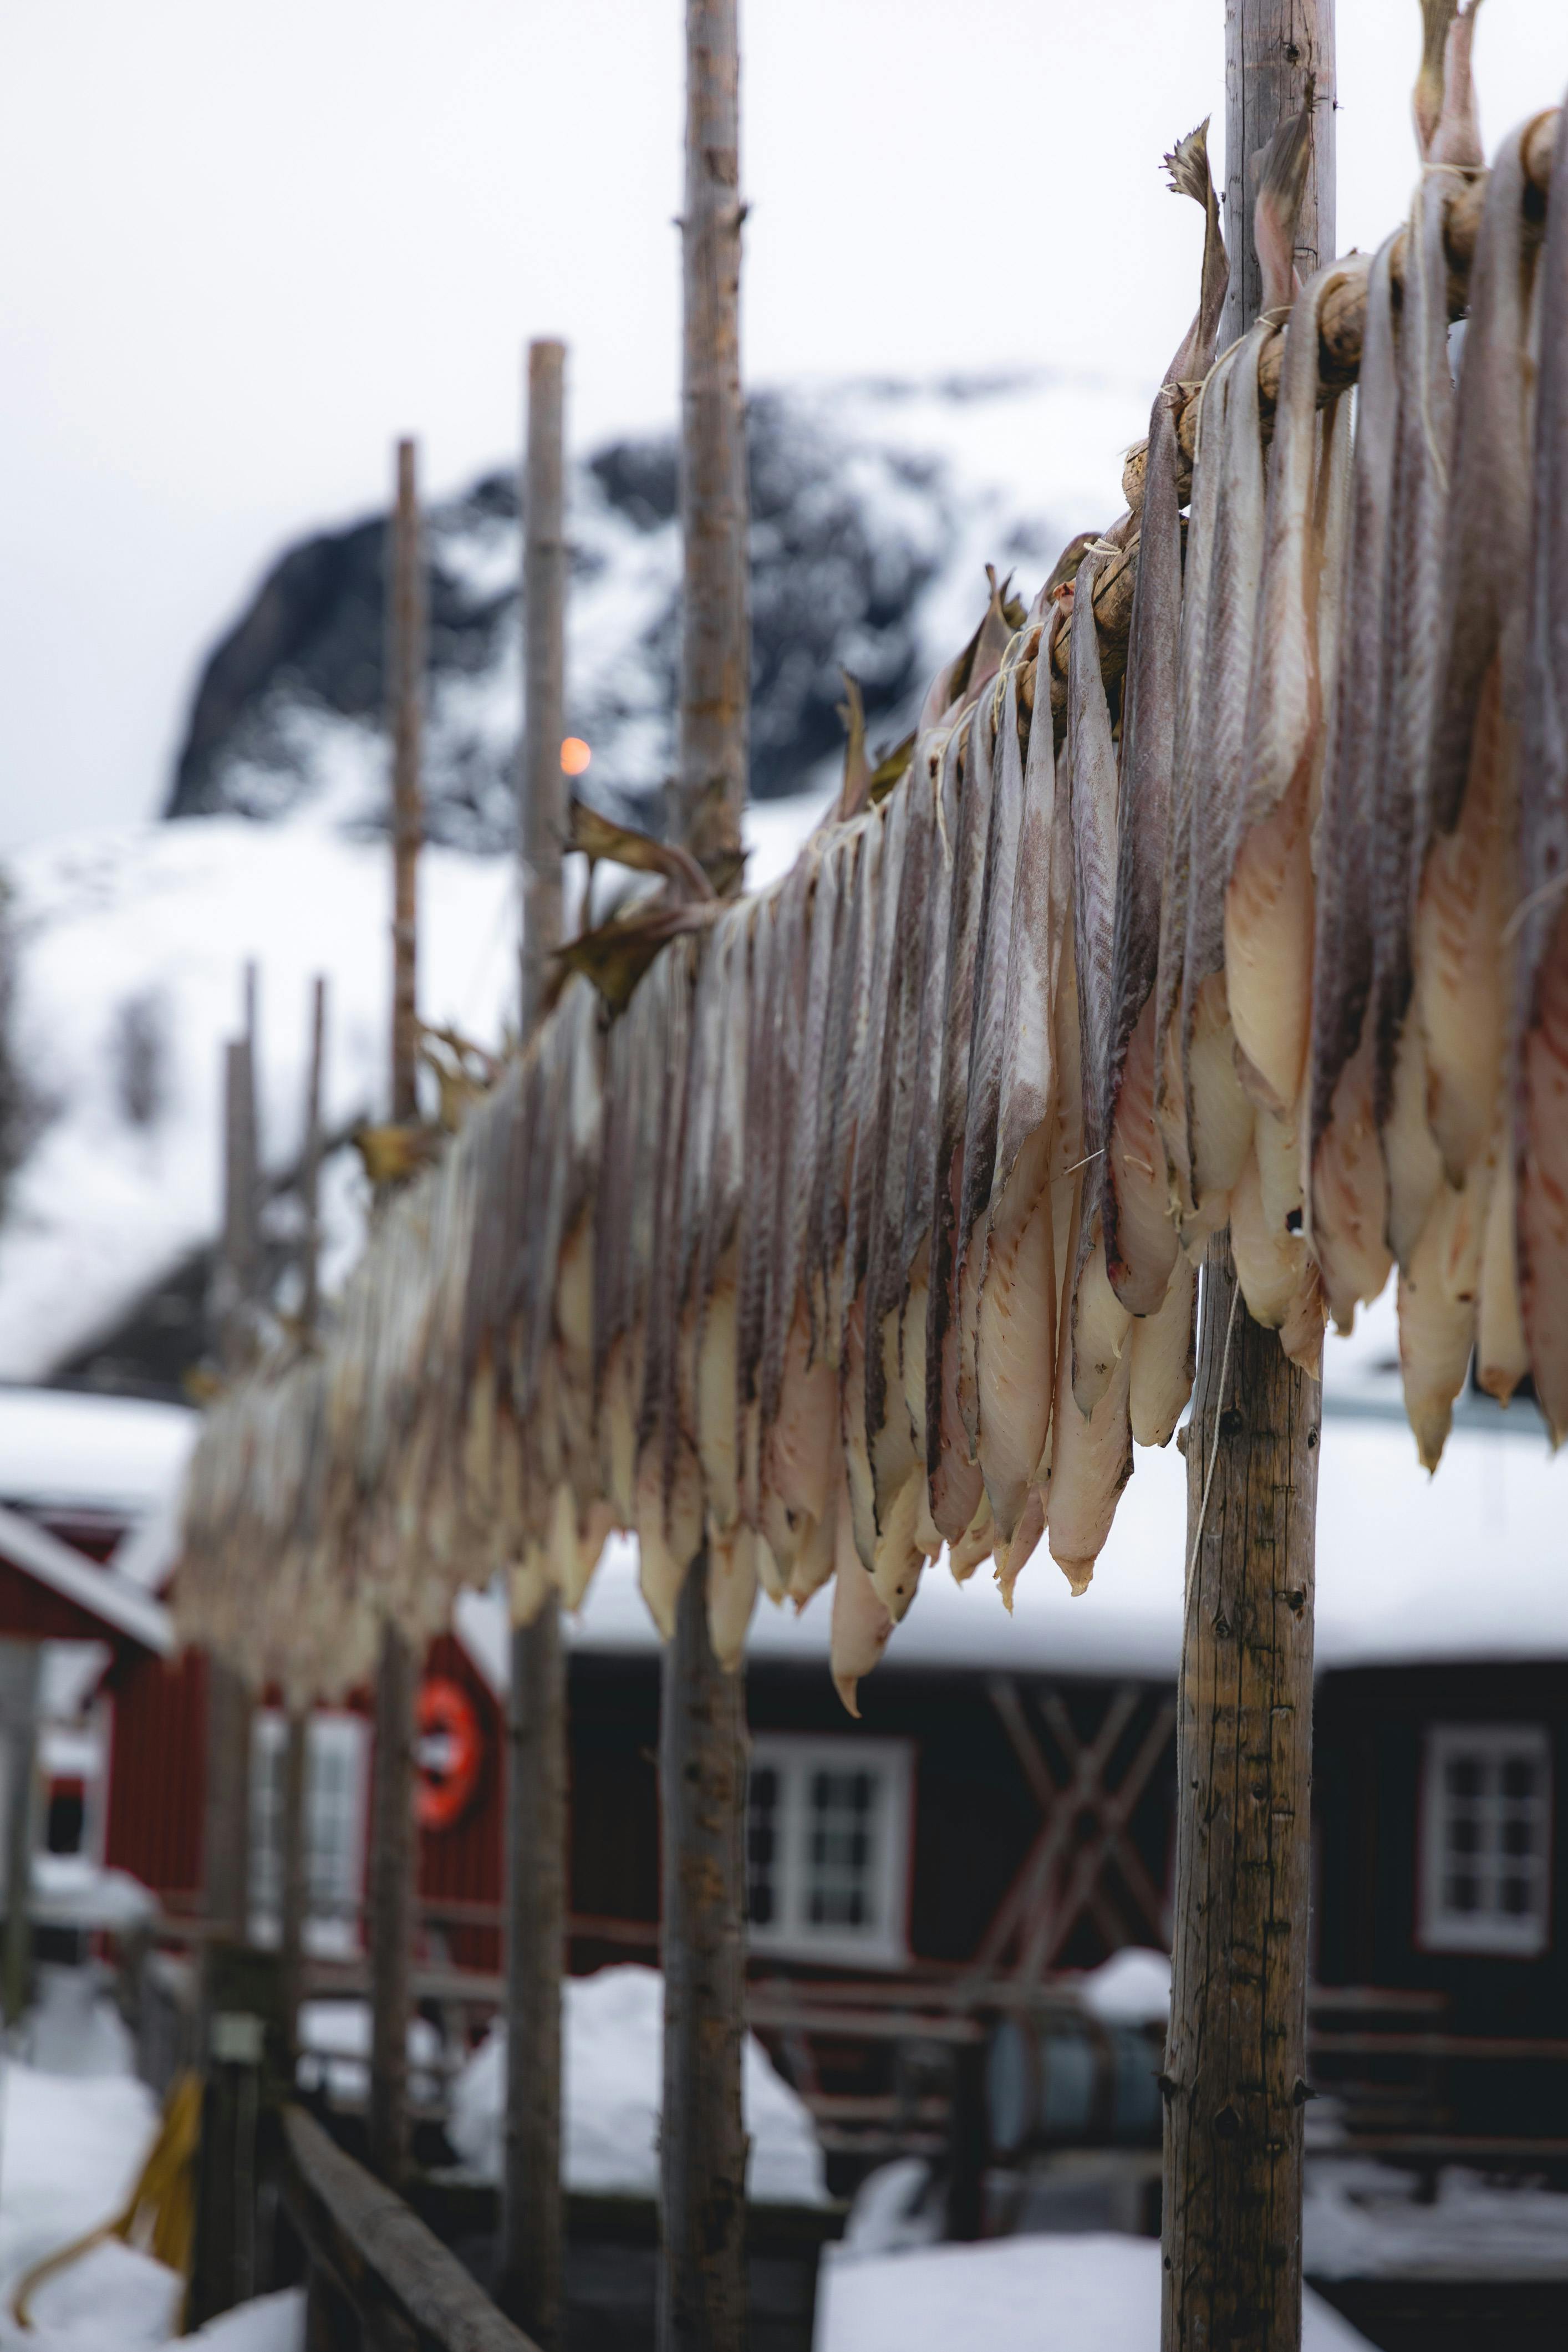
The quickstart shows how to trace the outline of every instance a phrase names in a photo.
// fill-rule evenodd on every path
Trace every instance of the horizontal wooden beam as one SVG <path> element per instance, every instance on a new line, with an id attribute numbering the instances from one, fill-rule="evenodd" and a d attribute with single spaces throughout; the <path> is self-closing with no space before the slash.
<path id="1" fill-rule="evenodd" d="M 282 2110 L 285 2203 L 313 2265 L 325 2269 L 342 2295 L 367 2321 L 366 2342 L 405 2341 L 425 2352 L 537 2352 L 531 2340 L 497 2309 L 458 2260 L 402 2199 L 345 2154 L 305 2111 L 290 2105 Z"/>

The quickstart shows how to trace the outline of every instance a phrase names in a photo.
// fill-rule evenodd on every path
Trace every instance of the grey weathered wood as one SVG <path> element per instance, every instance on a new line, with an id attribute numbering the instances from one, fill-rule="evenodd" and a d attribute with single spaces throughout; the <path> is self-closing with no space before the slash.
<path id="1" fill-rule="evenodd" d="M 1237 1299 L 1226 1238 L 1218 1236 L 1205 1256 L 1197 1382 L 1187 1443 L 1189 1528 L 1196 1528 L 1211 1459 L 1214 1472 L 1188 1580 L 1179 1703 L 1176 1885 L 1171 2021 L 1165 2063 L 1163 2347 L 1289 2352 L 1300 2344 L 1302 2149 L 1306 2055 L 1314 1530 L 1320 1394 Z"/>
<path id="2" fill-rule="evenodd" d="M 510 1706 L 507 1924 L 507 2093 L 499 2300 L 548 2352 L 562 2342 L 563 2324 L 564 2216 L 561 2174 L 562 2088 L 561 2008 L 566 1928 L 566 1772 L 564 1661 L 559 1610 L 552 1601 L 531 1626 L 516 1628 L 512 1641 Z"/>
<path id="3" fill-rule="evenodd" d="M 1299 2352 L 1301 2330 L 1301 2242 L 1310 1868 L 1313 1613 L 1320 1385 L 1286 1360 L 1276 1336 L 1253 1324 L 1239 1296 L 1226 1234 L 1211 1240 L 1203 1268 L 1196 1383 L 1187 1439 L 1188 1563 L 1178 1709 L 1178 1797 L 1172 2006 L 1164 2075 L 1163 2347 L 1173 2352 Z M 1233 260 L 1226 334 L 1241 334 L 1258 314 L 1260 290 L 1247 194 L 1246 233 L 1237 236 L 1240 167 L 1301 104 L 1306 76 L 1315 74 L 1314 156 L 1297 241 L 1301 276 L 1334 253 L 1333 0 L 1226 0 L 1227 166 Z"/>
<path id="4" fill-rule="evenodd" d="M 280 1954 L 285 2021 L 291 2047 L 295 2037 L 302 1982 L 303 1935 L 308 1905 L 307 1804 L 308 1793 L 308 1712 L 291 1705 L 287 1714 L 280 1806 Z M 306 1340 L 314 1335 L 318 1323 L 321 1233 L 320 1179 L 322 1148 L 321 1102 L 324 1058 L 326 981 L 319 974 L 312 984 L 310 1039 L 300 1175 L 301 1216 L 300 1326 Z"/>
<path id="5" fill-rule="evenodd" d="M 33 1641 L 0 1641 L 0 1739 L 4 1740 L 5 1770 L 5 1933 L 0 1957 L 0 2004 L 6 2027 L 16 2024 L 27 2007 L 31 1969 L 30 1891 L 37 1822 L 37 1741 L 41 1644 Z"/>
<path id="6" fill-rule="evenodd" d="M 290 2105 L 282 2111 L 282 2190 L 286 2208 L 306 2247 L 312 2280 L 310 2302 L 320 2315 L 321 2343 L 338 2343 L 343 2305 L 358 2316 L 367 2345 L 407 2344 L 422 2352 L 535 2352 L 530 2339 L 498 2310 L 450 2252 L 401 2200 L 342 2152 L 310 2116 Z"/>
<path id="7" fill-rule="evenodd" d="M 1226 233 L 1232 257 L 1232 271 L 1221 337 L 1222 348 L 1245 331 L 1258 315 L 1263 288 L 1254 240 L 1252 163 L 1279 126 L 1300 110 L 1309 77 L 1315 79 L 1312 159 L 1297 232 L 1297 268 L 1302 281 L 1335 254 L 1335 47 L 1333 0 L 1226 0 Z"/>
<path id="8" fill-rule="evenodd" d="M 290 2047 L 295 2042 L 303 1978 L 303 1933 L 308 1904 L 307 1807 L 308 1714 L 291 1706 L 286 1717 L 279 1828 L 280 1888 L 279 1947 L 284 2017 Z"/>
<path id="9" fill-rule="evenodd" d="M 685 199 L 683 221 L 683 401 L 680 495 L 684 555 L 679 745 L 672 831 L 724 889 L 739 871 L 741 814 L 746 794 L 747 711 L 750 686 L 748 482 L 739 347 L 739 293 L 742 222 L 738 152 L 738 51 L 735 0 L 687 0 L 687 100 Z"/>
<path id="10" fill-rule="evenodd" d="M 416 914 L 416 870 L 422 827 L 420 773 L 423 686 L 426 659 L 426 625 L 423 561 L 415 443 L 405 438 L 397 444 L 395 502 L 390 536 L 387 583 L 387 701 L 393 740 L 393 826 L 395 859 L 394 973 L 391 1055 L 393 1079 L 392 1116 L 395 1122 L 408 1122 L 417 1116 Z"/>
<path id="11" fill-rule="evenodd" d="M 511 1638 L 508 1761 L 506 1938 L 507 2094 L 498 2292 L 502 2305 L 550 2352 L 561 2343 L 563 2322 L 564 2221 L 561 2171 L 561 1991 L 566 1937 L 566 1746 L 564 1667 L 558 1606 L 552 1597 L 532 1624 L 515 1627 Z M 561 761 L 564 700 L 564 605 L 567 571 L 564 525 L 563 345 L 546 340 L 530 345 L 524 482 L 523 595 L 525 706 L 520 785 L 522 927 L 519 1025 L 526 1040 L 546 1006 L 552 955 L 563 937 L 562 850 L 565 834 L 565 791 Z"/>
<path id="12" fill-rule="evenodd" d="M 745 2147 L 741 2096 L 744 1980 L 744 1682 L 721 1671 L 708 1635 L 705 1552 L 689 1570 L 662 1665 L 660 1751 L 665 2023 L 660 2208 L 663 2240 L 658 2315 L 659 2352 L 740 2352 L 747 2335 L 744 2222 Z M 681 504 L 684 564 L 679 770 L 671 789 L 670 834 L 700 860 L 721 892 L 739 886 L 747 764 L 747 704 L 750 682 L 748 482 L 739 359 L 738 308 L 742 207 L 739 191 L 737 0 L 688 0 Z"/>
<path id="13" fill-rule="evenodd" d="M 321 1231 L 320 1182 L 323 1144 L 322 1107 L 326 1010 L 326 979 L 317 974 L 311 987 L 311 1040 L 307 1085 L 300 1183 L 302 1230 L 300 1246 L 301 1291 L 300 1318 L 303 1334 L 313 1337 L 319 1321 Z"/>
<path id="14" fill-rule="evenodd" d="M 372 1998 L 372 2050 L 368 2135 L 371 2167 L 384 2180 L 395 2187 L 406 2175 L 409 2155 L 406 2044 L 410 2014 L 416 1846 L 414 1814 L 414 1663 L 407 1641 L 389 1622 L 384 1625 L 376 1678 L 369 1916 Z"/>
<path id="15" fill-rule="evenodd" d="M 746 2148 L 741 2092 L 745 1990 L 744 1895 L 745 1752 L 743 1680 L 718 1666 L 708 1634 L 705 1555 L 691 1567 L 678 1603 L 676 1630 L 663 1654 L 659 1764 L 662 1839 L 662 1957 L 666 1982 L 661 2175 L 662 2264 L 659 2322 L 660 2352 L 740 2352 L 747 2339 L 744 2252 Z"/>
<path id="16" fill-rule="evenodd" d="M 564 516 L 563 393 L 565 347 L 557 341 L 537 341 L 530 344 L 524 482 L 523 599 L 525 702 L 520 772 L 520 839 L 522 892 L 521 1034 L 529 1037 L 544 1007 L 552 954 L 562 940 L 562 856 L 566 829 L 565 787 L 561 761 L 564 719 L 564 617 L 567 559 Z"/>

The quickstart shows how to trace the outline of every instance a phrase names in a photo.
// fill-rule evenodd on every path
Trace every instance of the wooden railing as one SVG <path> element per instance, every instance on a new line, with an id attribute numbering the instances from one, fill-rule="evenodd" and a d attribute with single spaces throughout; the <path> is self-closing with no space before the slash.
<path id="1" fill-rule="evenodd" d="M 536 2352 L 531 2341 L 499 2311 L 461 2264 L 401 2199 L 356 2163 L 301 2108 L 289 2104 L 281 2110 L 279 2186 L 284 2209 L 304 2251 L 307 2280 L 307 2344 L 309 2351 L 364 2352 Z"/>

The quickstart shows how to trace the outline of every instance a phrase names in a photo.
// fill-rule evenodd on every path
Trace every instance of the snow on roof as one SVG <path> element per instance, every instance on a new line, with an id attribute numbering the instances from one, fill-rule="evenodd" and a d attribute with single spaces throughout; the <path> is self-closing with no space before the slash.
<path id="1" fill-rule="evenodd" d="M 0 1386 L 0 1497 L 33 1507 L 84 1507 L 121 1512 L 138 1520 L 177 1488 L 200 1423 L 196 1412 L 176 1404 L 85 1392 Z"/>
<path id="2" fill-rule="evenodd" d="M 100 1567 L 17 1513 L 0 1507 L 0 1559 L 83 1610 L 109 1630 L 125 1634 L 159 1655 L 171 1654 L 174 1645 L 172 1622 L 161 1603 L 110 1567 Z"/>
<path id="3" fill-rule="evenodd" d="M 1331 1341 L 1318 1511 L 1316 1655 L 1319 1669 L 1469 1659 L 1568 1658 L 1568 1466 L 1554 1466 L 1532 1411 L 1480 1407 L 1460 1418 L 1435 1478 L 1421 1472 L 1407 1427 L 1340 1395 Z M 951 1668 L 1174 1680 L 1180 1660 L 1187 1465 L 1173 1444 L 1163 1451 L 1141 1451 L 1089 1590 L 1076 1601 L 1042 1546 L 1018 1580 L 1011 1621 L 984 1567 L 962 1589 L 942 1566 L 926 1570 L 910 1612 L 893 1635 L 877 1675 Z M 636 1542 L 613 1538 L 578 1618 L 567 1622 L 571 1645 L 588 1654 L 653 1651 L 658 1639 L 637 1590 Z M 825 1591 L 798 1616 L 760 1601 L 748 1640 L 752 1659 L 827 1666 L 831 1591 Z M 458 1631 L 498 1690 L 507 1674 L 504 1606 L 488 1594 L 468 1593 L 458 1601 Z"/>

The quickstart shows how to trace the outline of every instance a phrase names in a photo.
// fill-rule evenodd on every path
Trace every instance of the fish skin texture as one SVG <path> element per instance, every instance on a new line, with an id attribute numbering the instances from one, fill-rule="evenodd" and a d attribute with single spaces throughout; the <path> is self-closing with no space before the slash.
<path id="1" fill-rule="evenodd" d="M 1568 205 L 1550 207 L 1538 291 L 1541 349 L 1533 484 L 1534 520 L 1520 775 L 1519 961 L 1516 978 L 1515 1105 L 1514 1147 L 1521 1315 L 1538 1399 L 1555 1445 L 1568 1432 Z M 1553 185 L 1568 187 L 1568 110 L 1563 110 L 1554 147 Z"/>
<path id="2" fill-rule="evenodd" d="M 1108 1078 L 1107 1150 L 1100 1173 L 1100 1211 L 1109 1279 L 1123 1307 L 1136 1316 L 1154 1314 L 1164 1297 L 1178 1247 L 1154 1108 L 1156 982 L 1160 953 L 1161 889 L 1166 867 L 1174 753 L 1182 569 L 1175 429 L 1171 402 L 1162 395 L 1152 415 L 1122 728 Z"/>
<path id="3" fill-rule="evenodd" d="M 1426 1118 L 1426 1071 L 1418 1022 L 1410 1019 L 1414 981 L 1411 936 L 1414 878 L 1425 862 L 1428 758 L 1441 643 L 1443 532 L 1453 433 L 1454 394 L 1447 353 L 1447 259 L 1443 237 L 1444 206 L 1456 184 L 1454 173 L 1438 171 L 1425 178 L 1416 192 L 1405 241 L 1399 351 L 1399 402 L 1384 630 L 1385 689 L 1373 873 L 1374 1111 L 1383 1139 L 1389 1187 L 1389 1244 L 1399 1265 L 1408 1265 L 1443 1171 Z"/>
<path id="4" fill-rule="evenodd" d="M 1368 268 L 1365 258 L 1321 269 L 1296 299 L 1287 334 L 1268 478 L 1263 562 L 1247 711 L 1247 748 L 1226 892 L 1224 934 L 1227 999 L 1241 1068 L 1256 1101 L 1274 1111 L 1295 1103 L 1305 1070 L 1310 1018 L 1314 912 L 1310 830 L 1325 700 L 1319 636 L 1320 592 L 1337 598 L 1340 585 L 1332 547 L 1345 436 L 1337 404 L 1320 419 L 1317 404 L 1321 315 L 1328 295 Z"/>
<path id="5" fill-rule="evenodd" d="M 1091 1415 L 1083 1413 L 1075 1401 L 1070 1375 L 1070 1349 L 1059 1349 L 1050 1477 L 1047 1498 L 1047 1535 L 1050 1550 L 1077 1596 L 1086 1591 L 1099 1554 L 1109 1534 L 1117 1501 L 1133 1466 L 1129 1406 L 1131 1351 L 1124 1349 Z M 1068 1266 L 1076 1262 L 1082 1212 L 1082 1175 L 1074 1180 L 1075 1197 L 1067 1255 Z"/>
<path id="6" fill-rule="evenodd" d="M 1368 1017 L 1373 979 L 1372 876 L 1384 690 L 1384 625 L 1398 392 L 1391 287 L 1394 236 L 1379 248 L 1369 275 L 1343 593 L 1344 655 L 1334 689 L 1317 848 L 1317 900 L 1308 1102 L 1310 1171 L 1308 1228 L 1335 1321 L 1348 1331 L 1357 1306 L 1379 1295 L 1389 1274 L 1386 1173 L 1373 1110 L 1373 1048 Z"/>

